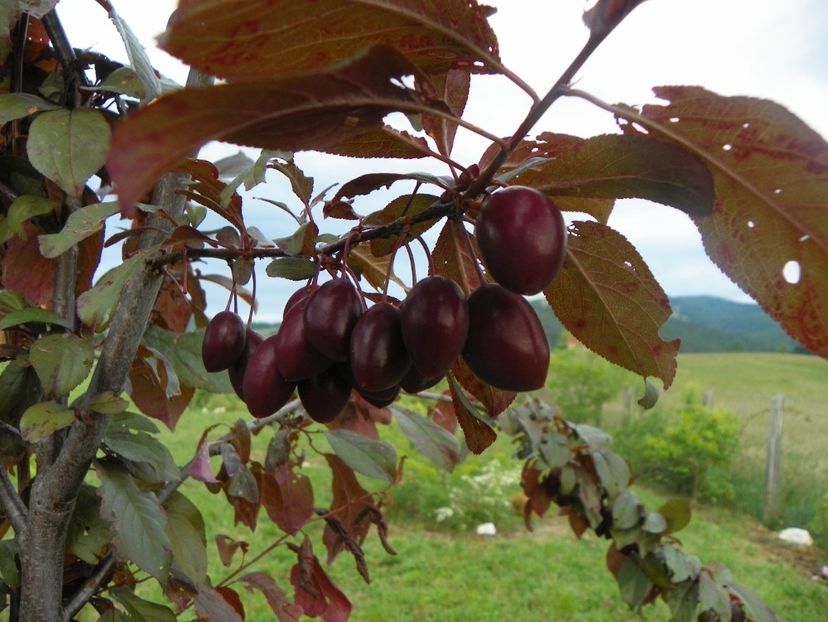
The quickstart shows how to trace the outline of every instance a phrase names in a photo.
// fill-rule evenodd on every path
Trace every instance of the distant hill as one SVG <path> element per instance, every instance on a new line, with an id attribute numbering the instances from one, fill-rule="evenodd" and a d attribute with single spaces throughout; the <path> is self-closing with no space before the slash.
<path id="1" fill-rule="evenodd" d="M 758 305 L 751 303 L 738 303 L 711 296 L 684 296 L 671 299 L 673 314 L 660 332 L 664 339 L 681 338 L 681 352 L 793 352 L 808 353 L 805 349 L 785 334 L 776 322 L 766 315 Z M 538 313 L 551 344 L 557 344 L 563 331 L 562 326 L 544 300 L 535 300 L 531 303 Z"/>

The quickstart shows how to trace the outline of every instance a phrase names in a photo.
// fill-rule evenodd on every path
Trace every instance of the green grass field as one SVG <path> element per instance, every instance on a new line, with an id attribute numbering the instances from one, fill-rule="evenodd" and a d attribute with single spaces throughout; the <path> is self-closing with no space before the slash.
<path id="1" fill-rule="evenodd" d="M 373 583 L 365 585 L 347 553 L 340 556 L 328 571 L 355 605 L 352 620 L 377 622 L 417 620 L 454 621 L 528 621 L 629 622 L 640 619 L 621 602 L 614 581 L 603 563 L 607 542 L 593 537 L 577 541 L 560 518 L 543 519 L 532 534 L 520 528 L 489 538 L 472 535 L 422 530 L 422 524 L 397 517 L 391 524 L 391 542 L 400 554 L 391 557 L 382 550 L 373 531 L 364 546 Z M 690 382 L 714 391 L 716 404 L 731 409 L 745 420 L 745 430 L 757 429 L 745 438 L 761 447 L 766 416 L 758 414 L 779 390 L 789 396 L 790 415 L 786 415 L 786 452 L 793 444 L 813 453 L 827 446 L 825 429 L 815 423 L 827 414 L 828 361 L 793 355 L 682 355 L 675 389 L 664 396 L 660 407 L 667 407 Z M 749 517 L 718 508 L 697 508 L 693 523 L 679 535 L 687 550 L 706 562 L 717 560 L 732 568 L 737 580 L 757 591 L 789 622 L 824 622 L 828 614 L 828 586 L 810 581 L 808 575 L 828 556 L 818 552 L 804 553 L 780 546 L 761 525 Z M 256 533 L 232 524 L 232 512 L 221 497 L 213 498 L 199 483 L 187 482 L 182 490 L 200 506 L 207 522 L 211 577 L 216 584 L 231 571 L 220 564 L 212 540 L 219 533 L 250 542 L 251 556 L 281 535 L 262 511 Z M 245 413 L 234 398 L 219 396 L 200 401 L 183 417 L 175 433 L 162 433 L 180 463 L 190 458 L 203 426 L 221 421 L 229 424 Z M 287 579 L 294 556 L 282 546 L 252 569 L 271 573 L 288 593 L 292 591 Z M 246 602 L 248 621 L 261 622 L 274 619 L 264 599 L 237 586 Z M 315 484 L 318 506 L 328 502 L 327 471 L 319 460 L 311 458 L 305 469 Z M 262 462 L 270 434 L 266 431 L 254 440 L 254 456 Z M 647 610 L 649 620 L 668 620 L 667 608 L 662 604 Z M 646 490 L 638 490 L 648 505 L 654 508 L 664 499 Z M 493 448 L 500 459 L 510 449 L 505 438 Z M 315 543 L 320 541 L 318 525 L 307 529 Z M 412 463 L 407 470 L 409 478 L 421 476 Z M 317 555 L 324 558 L 322 543 L 315 545 Z M 404 442 L 398 449 L 400 454 L 411 451 Z"/>

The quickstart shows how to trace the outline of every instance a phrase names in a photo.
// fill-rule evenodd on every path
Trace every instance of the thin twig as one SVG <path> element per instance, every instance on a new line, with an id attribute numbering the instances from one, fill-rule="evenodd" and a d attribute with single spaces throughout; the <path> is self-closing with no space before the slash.
<path id="1" fill-rule="evenodd" d="M 73 618 L 84 606 L 88 601 L 99 589 L 111 572 L 116 560 L 112 551 L 109 551 L 99 563 L 93 575 L 86 580 L 83 585 L 64 606 L 62 622 L 72 622 Z"/>
<path id="2" fill-rule="evenodd" d="M 7 518 L 13 527 L 21 548 L 22 549 L 27 536 L 27 523 L 28 517 L 25 505 L 12 484 L 4 467 L 0 466 L 0 501 Z"/>

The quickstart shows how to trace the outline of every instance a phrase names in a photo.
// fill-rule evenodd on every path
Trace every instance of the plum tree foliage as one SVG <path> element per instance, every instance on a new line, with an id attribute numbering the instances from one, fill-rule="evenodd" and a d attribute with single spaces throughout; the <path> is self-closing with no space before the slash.
<path id="1" fill-rule="evenodd" d="M 480 454 L 502 433 L 514 436 L 523 465 L 526 523 L 556 503 L 579 535 L 589 528 L 609 541 L 607 560 L 624 600 L 635 610 L 663 598 L 676 620 L 777 620 L 775 613 L 719 566 L 705 566 L 672 536 L 689 521 L 689 508 L 678 500 L 648 511 L 631 488 L 630 469 L 597 428 L 571 422 L 538 400 L 515 395 L 542 386 L 550 352 L 536 315 L 520 293 L 541 291 L 569 333 L 612 363 L 670 386 L 680 342 L 662 340 L 657 332 L 670 315 L 669 300 L 632 244 L 606 224 L 616 198 L 638 197 L 682 210 L 697 225 L 709 256 L 797 340 L 818 355 L 828 356 L 828 148 L 824 140 L 779 104 L 749 97 L 723 97 L 697 86 L 656 86 L 657 102 L 638 107 L 608 104 L 570 85 L 591 54 L 642 0 L 600 0 L 584 14 L 588 43 L 545 95 L 503 65 L 488 8 L 472 0 L 317 0 L 310 20 L 306 1 L 226 0 L 181 0 L 160 45 L 192 68 L 186 87 L 173 87 L 158 76 L 129 26 L 105 0 L 97 0 L 126 44 L 129 66 L 73 46 L 53 9 L 58 0 L 10 0 L 0 6 L 0 243 L 0 354 L 6 362 L 0 378 L 1 595 L 13 621 L 70 621 L 85 607 L 105 620 L 174 620 L 193 606 L 200 620 L 243 620 L 242 587 L 263 592 L 278 620 L 347 620 L 352 604 L 326 573 L 316 551 L 352 555 L 367 581 L 370 565 L 360 547 L 373 528 L 391 555 L 382 508 L 404 471 L 394 447 L 380 439 L 376 426 L 392 422 L 390 407 L 413 446 L 444 469 L 457 464 L 461 443 Z M 259 519 L 272 521 L 283 533 L 256 553 L 287 547 L 297 558 L 288 576 L 270 576 L 251 567 L 260 554 L 234 559 L 239 543 L 220 537 L 217 551 L 229 569 L 225 576 L 208 576 L 204 519 L 179 487 L 188 477 L 223 495 L 240 523 L 255 531 Z M 236 392 L 253 417 L 226 430 L 207 425 L 186 464 L 175 464 L 153 420 L 173 429 L 196 391 Z M 361 158 L 432 159 L 445 165 L 445 176 L 376 170 L 321 192 L 293 156 L 303 149 Z M 532 101 L 511 136 L 499 137 L 463 118 L 474 74 L 501 74 Z M 284 176 L 303 208 L 281 238 L 270 240 L 246 218 L 239 189 L 259 185 L 271 169 Z M 236 312 L 238 299 L 255 302 L 255 262 L 263 259 L 270 277 L 305 282 L 287 304 L 280 332 L 264 340 Z M 534 127 L 545 111 L 563 96 L 581 98 L 614 116 L 619 132 L 586 139 Z M 330 469 L 331 505 L 320 510 L 302 463 L 322 432 L 332 451 L 319 457 Z M 212 139 L 263 149 L 228 177 L 225 165 L 193 158 Z M 400 389 L 414 393 L 447 385 L 440 418 L 423 417 L 394 405 Z M 459 127 L 491 142 L 477 162 L 457 162 L 451 154 Z M 415 186 L 375 213 L 359 214 L 364 196 L 404 181 Z M 205 281 L 223 283 L 230 291 L 226 310 L 211 321 L 206 316 Z M 168 603 L 150 603 L 133 591 L 143 577 L 157 581 Z M 123 262 L 99 275 L 102 249 L 119 243 Z M 205 275 L 198 266 L 209 257 L 227 261 L 227 275 Z M 265 462 L 250 455 L 252 434 L 270 437 Z M 351 221 L 343 236 L 324 231 L 324 218 Z M 400 252 L 411 258 L 411 279 L 393 273 Z M 428 276 L 416 278 L 414 250 L 428 258 Z M 786 281 L 782 269 L 793 260 L 801 267 L 798 283 Z M 325 524 L 321 542 L 313 542 L 305 528 L 314 521 Z M 390 127 L 385 118 L 401 112 L 411 128 Z M 559 210 L 581 214 L 564 230 Z M 407 294 L 399 301 L 387 292 L 392 280 Z M 366 491 L 357 475 L 385 482 Z"/>

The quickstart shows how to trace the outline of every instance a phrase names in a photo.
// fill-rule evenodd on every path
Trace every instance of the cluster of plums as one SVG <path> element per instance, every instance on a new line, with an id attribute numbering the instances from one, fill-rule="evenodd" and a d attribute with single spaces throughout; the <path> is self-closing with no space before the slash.
<path id="1" fill-rule="evenodd" d="M 484 284 L 467 298 L 454 280 L 432 275 L 417 282 L 398 307 L 382 301 L 366 309 L 361 296 L 347 278 L 334 278 L 321 285 L 308 285 L 295 292 L 287 302 L 279 332 L 266 339 L 246 327 L 239 316 L 227 310 L 214 316 L 206 328 L 202 352 L 205 367 L 210 373 L 227 369 L 234 388 L 254 417 L 266 417 L 285 405 L 296 389 L 307 414 L 317 422 L 330 423 L 345 408 L 353 389 L 370 403 L 382 408 L 395 400 L 401 389 L 414 394 L 436 385 L 460 355 L 484 382 L 503 390 L 526 391 L 543 387 L 549 362 L 549 345 L 537 315 L 521 294 L 537 293 L 553 279 L 562 264 L 566 233 L 560 213 L 545 196 L 530 188 L 512 187 L 495 193 L 479 212 L 476 233 L 484 263 L 499 284 Z"/>

